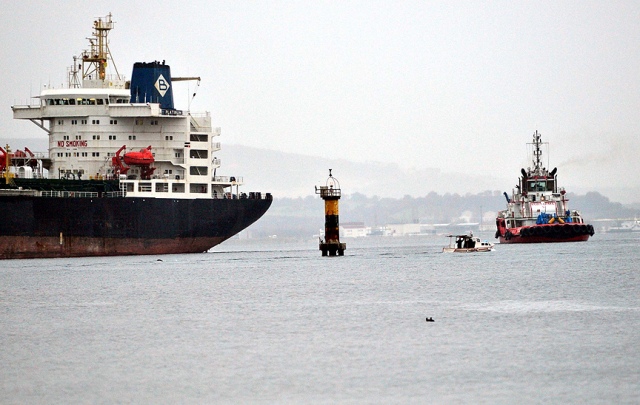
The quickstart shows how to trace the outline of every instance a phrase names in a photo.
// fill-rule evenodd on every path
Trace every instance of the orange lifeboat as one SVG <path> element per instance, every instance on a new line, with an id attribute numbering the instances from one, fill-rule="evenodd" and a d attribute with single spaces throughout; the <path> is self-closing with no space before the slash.
<path id="1" fill-rule="evenodd" d="M 146 148 L 136 152 L 135 151 L 126 153 L 123 158 L 124 159 L 124 163 L 130 166 L 134 165 L 137 166 L 149 166 L 154 163 L 154 159 L 153 155 L 151 151 L 151 145 Z"/>

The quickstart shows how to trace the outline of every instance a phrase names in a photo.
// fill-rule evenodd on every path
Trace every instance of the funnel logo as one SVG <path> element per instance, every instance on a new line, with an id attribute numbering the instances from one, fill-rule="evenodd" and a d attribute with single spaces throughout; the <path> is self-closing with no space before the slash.
<path id="1" fill-rule="evenodd" d="M 169 84 L 163 76 L 162 73 L 158 78 L 154 85 L 157 90 L 161 95 L 163 97 L 164 97 L 166 92 L 168 91 L 170 86 Z"/>

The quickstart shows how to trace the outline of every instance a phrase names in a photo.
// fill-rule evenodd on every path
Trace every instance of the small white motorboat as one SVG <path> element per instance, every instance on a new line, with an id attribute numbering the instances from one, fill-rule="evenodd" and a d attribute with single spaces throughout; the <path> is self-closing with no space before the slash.
<path id="1" fill-rule="evenodd" d="M 443 247 L 443 253 L 462 253 L 485 252 L 493 251 L 494 244 L 487 241 L 481 241 L 480 238 L 476 237 L 475 238 L 472 233 L 468 235 L 447 235 L 450 239 L 449 247 Z"/>

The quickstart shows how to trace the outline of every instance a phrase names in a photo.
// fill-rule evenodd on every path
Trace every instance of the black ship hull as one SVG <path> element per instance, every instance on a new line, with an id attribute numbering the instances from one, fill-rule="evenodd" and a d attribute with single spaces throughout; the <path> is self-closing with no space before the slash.
<path id="1" fill-rule="evenodd" d="M 141 198 L 133 197 L 111 197 L 91 198 L 23 196 L 0 196 L 0 259 L 36 258 L 187 253 L 203 252 L 238 233 L 259 219 L 270 207 L 272 200 L 268 198 L 190 199 Z"/>

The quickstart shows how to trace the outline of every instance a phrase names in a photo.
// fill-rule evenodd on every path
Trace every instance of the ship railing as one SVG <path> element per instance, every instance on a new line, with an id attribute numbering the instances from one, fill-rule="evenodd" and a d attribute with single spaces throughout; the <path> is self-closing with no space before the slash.
<path id="1" fill-rule="evenodd" d="M 69 198 L 98 198 L 98 192 L 70 191 L 42 191 L 42 196 L 45 197 Z"/>
<path id="2" fill-rule="evenodd" d="M 242 184 L 243 182 L 243 177 L 237 176 L 212 176 L 212 180 L 213 182 L 226 183 L 238 183 Z"/>
<path id="3" fill-rule="evenodd" d="M 252 192 L 246 193 L 243 192 L 238 195 L 234 193 L 228 192 L 221 193 L 214 190 L 212 193 L 212 198 L 217 199 L 258 199 L 273 200 L 271 193 Z"/>
<path id="4" fill-rule="evenodd" d="M 40 196 L 44 197 L 69 198 L 97 198 L 101 195 L 97 192 L 73 191 L 68 191 L 42 191 Z M 113 197 L 126 197 L 126 191 L 112 191 L 102 193 L 102 197 L 112 198 Z"/>
<path id="5" fill-rule="evenodd" d="M 194 129 L 198 132 L 211 132 L 210 114 L 207 112 L 204 113 L 190 113 L 190 122 Z"/>

